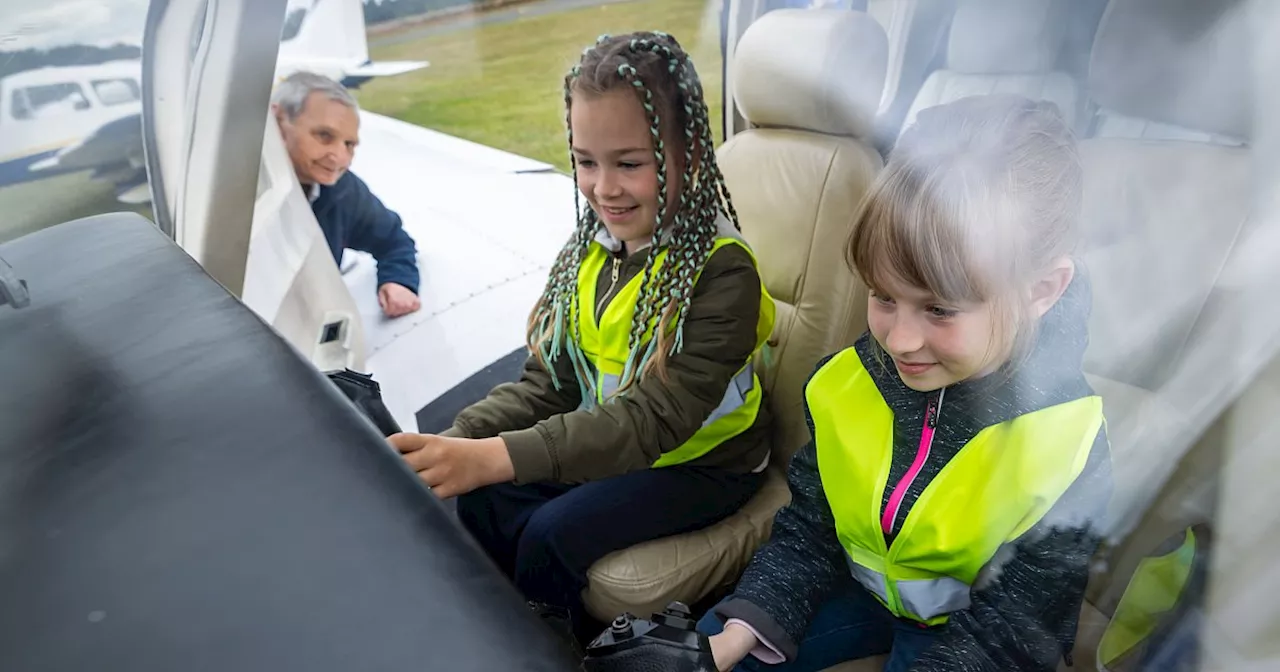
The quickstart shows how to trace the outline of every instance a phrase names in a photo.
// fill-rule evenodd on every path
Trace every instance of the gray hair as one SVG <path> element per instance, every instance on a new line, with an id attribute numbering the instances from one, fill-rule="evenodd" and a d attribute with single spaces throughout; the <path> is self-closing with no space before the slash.
<path id="1" fill-rule="evenodd" d="M 273 93 L 271 102 L 279 107 L 291 122 L 303 111 L 307 99 L 312 93 L 321 92 L 328 98 L 339 102 L 355 110 L 359 109 L 356 99 L 341 83 L 322 75 L 300 71 L 292 74 L 281 82 Z"/>

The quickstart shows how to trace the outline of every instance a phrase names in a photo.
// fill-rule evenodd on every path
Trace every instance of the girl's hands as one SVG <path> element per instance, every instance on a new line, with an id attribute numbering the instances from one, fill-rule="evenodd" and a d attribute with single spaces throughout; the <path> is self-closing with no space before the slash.
<path id="1" fill-rule="evenodd" d="M 471 439 L 422 434 L 401 433 L 388 437 L 390 442 L 439 498 L 444 499 L 467 493 L 480 487 L 514 480 L 514 469 L 505 443 L 501 438 Z"/>
<path id="2" fill-rule="evenodd" d="M 727 672 L 732 669 L 748 655 L 759 643 L 754 634 L 748 629 L 734 623 L 727 626 L 720 634 L 714 635 L 709 638 L 712 653 L 717 669 L 721 672 Z"/>

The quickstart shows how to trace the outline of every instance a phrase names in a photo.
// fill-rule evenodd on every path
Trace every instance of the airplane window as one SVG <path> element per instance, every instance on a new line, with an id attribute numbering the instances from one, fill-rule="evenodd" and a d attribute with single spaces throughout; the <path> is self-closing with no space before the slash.
<path id="1" fill-rule="evenodd" d="M 18 105 L 15 97 L 15 107 L 13 111 L 13 117 L 18 120 L 48 118 L 88 109 L 91 105 L 79 83 L 61 83 L 26 87 L 17 91 L 24 104 Z"/>
<path id="2" fill-rule="evenodd" d="M 1034 98 L 1036 113 L 1053 108 L 1080 148 L 1078 277 L 1091 284 L 1086 335 L 1068 334 L 1079 375 L 1101 399 L 1109 448 L 1111 495 L 1099 524 L 1097 553 L 1075 553 L 1085 591 L 1077 632 L 1054 632 L 1043 641 L 1075 640 L 1076 669 L 1184 669 L 1159 659 L 1183 645 L 1260 660 L 1278 631 L 1273 578 L 1278 535 L 1269 479 L 1280 467 L 1274 446 L 1280 405 L 1279 325 L 1268 274 L 1279 256 L 1273 213 L 1274 119 L 1254 111 L 1275 109 L 1276 52 L 1257 44 L 1264 14 L 1280 18 L 1280 2 L 1240 0 L 620 0 L 289 0 L 279 44 L 278 83 L 290 68 L 317 71 L 343 82 L 359 100 L 359 141 L 331 142 L 341 168 L 318 167 L 335 181 L 348 166 L 416 241 L 420 310 L 390 319 L 379 302 L 379 267 L 369 254 L 318 255 L 325 268 L 270 266 L 260 296 L 271 295 L 272 325 L 310 357 L 338 314 L 352 317 L 352 339 L 385 389 L 402 427 L 455 416 L 470 398 L 512 378 L 523 357 L 524 319 L 573 223 L 575 203 L 561 87 L 567 67 L 601 34 L 651 29 L 674 34 L 699 70 L 717 144 L 722 146 L 727 45 L 772 11 L 801 10 L 842 20 L 863 9 L 888 33 L 885 83 L 849 94 L 873 102 L 867 120 L 814 118 L 826 100 L 767 106 L 777 128 L 755 134 L 761 158 L 736 176 L 774 174 L 739 192 L 729 183 L 746 237 L 775 243 L 760 250 L 761 265 L 778 264 L 778 247 L 806 239 L 783 227 L 818 203 L 859 204 L 904 131 L 934 108 L 994 90 Z M 0 136 L 0 242 L 70 219 L 126 208 L 150 215 L 138 128 L 141 90 L 123 68 L 137 67 L 147 0 L 0 0 L 20 30 L 0 33 L 0 123 L 23 126 Z M 257 194 L 299 185 L 285 142 L 265 148 Z M 835 61 L 775 51 L 759 78 Z M 282 220 L 307 220 L 311 200 L 266 198 Z M 773 48 L 850 49 L 847 41 L 815 46 L 786 33 L 781 27 Z M 334 280 L 305 296 L 292 281 L 301 277 Z M 824 71 L 823 85 L 858 87 Z M 803 272 L 846 273 L 842 262 Z M 821 339 L 786 339 L 791 344 L 837 341 L 825 330 Z M 841 170 L 839 199 L 825 179 Z M 1045 583 L 1024 590 L 1048 594 L 1062 587 Z M 792 368 L 807 372 L 827 350 Z M 33 72 L 78 74 L 35 81 Z M 306 196 L 323 197 L 314 173 Z M 313 217 L 300 230 L 320 236 Z"/>
<path id="3" fill-rule="evenodd" d="M 145 0 L 4 0 L 0 31 L 0 125 L 13 127 L 0 133 L 0 213 L 0 242 L 69 220 L 115 211 L 134 211 L 149 217 L 148 177 L 142 166 L 140 72 L 141 43 L 149 1 Z"/>
<path id="4" fill-rule="evenodd" d="M 1178 604 L 1176 613 L 1137 615 L 1161 631 L 1142 640 L 1148 669 L 1174 669 L 1155 660 L 1172 643 L 1213 644 L 1213 636 L 1178 630 L 1214 615 L 1205 595 L 1204 559 L 1261 570 L 1266 561 L 1235 558 L 1260 552 L 1274 518 L 1233 523 L 1220 501 L 1249 501 L 1262 514 L 1265 472 L 1232 465 L 1232 454 L 1249 450 L 1247 435 L 1265 437 L 1263 405 L 1274 410 L 1280 385 L 1274 350 L 1263 345 L 1280 330 L 1264 318 L 1271 292 L 1255 296 L 1238 288 L 1241 259 L 1269 213 L 1249 210 L 1274 195 L 1258 194 L 1261 159 L 1275 157 L 1253 142 L 1265 134 L 1249 125 L 1255 95 L 1273 103 L 1270 88 L 1249 91 L 1249 79 L 1266 70 L 1248 36 L 1266 34 L 1241 18 L 1264 4 L 1235 0 L 871 0 L 847 2 L 816 0 L 655 0 L 643 3 L 533 2 L 527 9 L 461 12 L 452 18 L 393 16 L 369 24 L 368 46 L 373 60 L 430 59 L 430 68 L 364 82 L 357 93 L 364 110 L 528 158 L 567 174 L 562 105 L 555 94 L 565 66 L 598 34 L 654 27 L 673 33 L 695 58 L 718 127 L 729 9 L 741 30 L 773 10 L 866 10 L 888 33 L 887 76 L 871 137 L 852 138 L 884 155 L 924 110 L 988 91 L 1016 93 L 1053 106 L 1080 143 L 1082 194 L 1080 265 L 1094 287 L 1082 372 L 1105 406 L 1115 488 L 1087 591 L 1075 658 L 1080 669 L 1110 668 L 1132 643 L 1111 623 L 1147 609 L 1140 594 L 1167 571 L 1182 587 L 1155 596 Z M 471 192 L 419 153 L 421 173 L 439 174 L 451 186 L 430 192 L 420 179 L 404 180 L 370 158 L 401 131 L 369 124 L 352 167 L 388 200 L 440 209 L 456 206 L 459 213 L 491 192 Z M 1277 610 L 1231 617 L 1265 649 Z M 1239 579 L 1213 577 L 1234 600 L 1250 598 L 1247 582 L 1272 578 L 1243 572 Z M 370 318 L 369 340 L 385 348 L 397 337 Z M 741 217 L 752 198 L 733 192 Z M 375 353 L 372 361 L 390 376 L 393 365 Z M 357 267 L 348 277 L 372 276 L 371 266 Z M 1256 524 L 1248 540 L 1226 538 Z M 378 4 L 378 13 L 392 12 L 402 2 Z M 803 57 L 769 62 L 803 67 Z M 1260 617 L 1266 628 L 1245 622 Z"/>
<path id="5" fill-rule="evenodd" d="M 92 85 L 99 99 L 103 105 L 112 106 L 141 100 L 141 92 L 138 84 L 135 80 L 127 79 L 113 79 L 109 80 L 93 80 Z"/>

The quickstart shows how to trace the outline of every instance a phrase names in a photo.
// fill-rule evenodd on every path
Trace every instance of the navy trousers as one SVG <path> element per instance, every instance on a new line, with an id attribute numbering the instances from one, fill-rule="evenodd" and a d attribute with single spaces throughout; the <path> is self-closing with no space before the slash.
<path id="1" fill-rule="evenodd" d="M 568 609 L 579 639 L 587 642 L 599 633 L 601 625 L 586 615 L 581 600 L 590 566 L 607 554 L 642 542 L 704 528 L 730 515 L 744 505 L 763 484 L 763 474 L 736 474 L 719 468 L 674 466 L 634 472 L 576 486 L 557 483 L 501 484 L 480 488 L 457 499 L 457 510 L 460 521 L 528 600 Z"/>

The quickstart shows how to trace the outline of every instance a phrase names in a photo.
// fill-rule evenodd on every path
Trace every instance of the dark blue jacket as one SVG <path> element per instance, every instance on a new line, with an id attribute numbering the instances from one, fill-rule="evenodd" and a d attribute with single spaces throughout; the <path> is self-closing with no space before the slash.
<path id="1" fill-rule="evenodd" d="M 312 209 L 336 262 L 340 264 L 344 249 L 354 249 L 372 254 L 377 263 L 377 282 L 379 287 L 388 282 L 400 284 L 417 293 L 420 280 L 415 242 L 403 229 L 401 218 L 385 206 L 354 173 L 347 171 L 332 187 L 322 187 L 319 196 L 312 204 Z"/>

